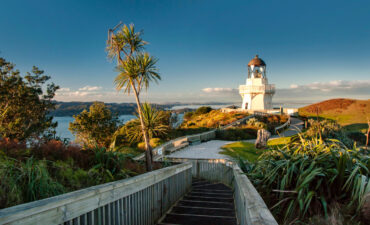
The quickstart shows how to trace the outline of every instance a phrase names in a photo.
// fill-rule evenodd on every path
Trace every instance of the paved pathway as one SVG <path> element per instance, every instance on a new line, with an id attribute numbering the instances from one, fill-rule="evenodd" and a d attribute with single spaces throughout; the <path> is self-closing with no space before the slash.
<path id="1" fill-rule="evenodd" d="M 222 151 L 221 147 L 227 144 L 233 143 L 234 141 L 211 140 L 211 141 L 206 142 L 196 145 L 191 145 L 179 151 L 173 153 L 167 156 L 167 158 L 187 158 L 208 159 L 229 159 L 229 156 L 218 153 Z M 270 139 L 282 137 L 286 137 L 294 135 L 298 133 L 303 127 L 303 121 L 292 117 L 291 120 L 291 126 L 286 130 L 279 135 L 273 135 Z M 256 139 L 251 139 L 249 140 L 244 140 L 247 142 L 254 143 Z"/>

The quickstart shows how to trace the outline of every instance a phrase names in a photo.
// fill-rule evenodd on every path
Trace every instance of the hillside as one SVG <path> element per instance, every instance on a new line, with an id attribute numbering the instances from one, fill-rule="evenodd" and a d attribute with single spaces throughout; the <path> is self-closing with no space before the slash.
<path id="1" fill-rule="evenodd" d="M 309 117 L 316 117 L 317 115 L 321 118 L 336 120 L 339 124 L 348 128 L 360 129 L 365 129 L 367 126 L 367 118 L 370 118 L 370 100 L 365 100 L 345 99 L 342 98 L 338 99 L 332 99 L 310 105 L 299 109 L 299 115 Z"/>
<path id="2" fill-rule="evenodd" d="M 76 115 L 83 111 L 84 109 L 88 109 L 93 103 L 94 102 L 55 102 L 56 104 L 56 109 L 50 113 L 52 114 L 50 115 L 57 116 L 71 116 Z M 136 111 L 136 104 L 134 103 L 105 103 L 109 109 L 113 112 L 118 114 L 119 115 L 130 114 L 134 114 Z M 157 108 L 162 109 L 170 108 L 174 105 L 168 104 L 154 104 Z"/>

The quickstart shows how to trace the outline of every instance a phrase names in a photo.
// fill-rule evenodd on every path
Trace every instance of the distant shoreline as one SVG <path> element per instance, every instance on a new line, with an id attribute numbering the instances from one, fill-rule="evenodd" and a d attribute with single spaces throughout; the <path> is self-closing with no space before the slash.
<path id="1" fill-rule="evenodd" d="M 56 109 L 50 113 L 51 116 L 60 117 L 70 117 L 76 115 L 80 113 L 84 110 L 89 108 L 94 102 L 56 102 Z M 157 108 L 163 110 L 169 110 L 182 111 L 193 110 L 202 106 L 210 106 L 215 109 L 233 105 L 238 106 L 242 103 L 233 103 L 211 102 L 207 102 L 205 103 L 173 103 L 159 104 L 153 103 Z M 121 115 L 134 115 L 136 112 L 136 103 L 105 103 L 110 110 L 114 113 L 116 113 L 120 116 Z M 287 108 L 298 108 L 312 104 L 310 103 L 280 103 L 276 102 L 278 103 L 273 103 L 273 107 L 279 107 L 281 106 Z"/>

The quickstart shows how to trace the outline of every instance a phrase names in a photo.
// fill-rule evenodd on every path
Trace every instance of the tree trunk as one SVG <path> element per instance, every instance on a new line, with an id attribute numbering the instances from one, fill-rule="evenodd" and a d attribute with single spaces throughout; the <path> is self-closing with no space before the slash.
<path id="1" fill-rule="evenodd" d="M 133 89 L 135 96 L 138 109 L 140 124 L 141 122 L 141 127 L 144 139 L 146 151 L 145 153 L 146 159 L 146 167 L 147 171 L 152 171 L 153 156 L 149 138 L 148 133 L 145 126 L 142 114 L 141 104 L 139 98 L 136 88 L 131 81 L 131 85 Z"/>

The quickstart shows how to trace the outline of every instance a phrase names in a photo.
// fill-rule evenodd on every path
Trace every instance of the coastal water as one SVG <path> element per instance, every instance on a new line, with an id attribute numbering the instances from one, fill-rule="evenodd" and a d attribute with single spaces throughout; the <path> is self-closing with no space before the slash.
<path id="1" fill-rule="evenodd" d="M 54 117 L 54 121 L 58 121 L 58 126 L 56 129 L 57 134 L 56 135 L 62 138 L 67 138 L 71 140 L 72 142 L 75 138 L 74 135 L 68 130 L 69 124 L 69 123 L 74 121 L 74 117 Z M 237 103 L 233 104 L 216 104 L 204 105 L 200 104 L 188 105 L 178 105 L 171 108 L 173 110 L 181 109 L 186 108 L 194 109 L 198 108 L 202 106 L 210 106 L 215 109 L 226 107 L 232 105 L 240 106 L 238 105 L 240 104 Z M 297 108 L 302 107 L 309 104 L 305 103 L 273 103 L 273 107 L 279 107 L 281 106 L 287 108 Z M 118 118 L 124 123 L 125 123 L 131 120 L 137 118 L 133 115 L 122 115 Z M 182 122 L 182 115 L 179 115 L 181 118 L 179 118 L 179 123 L 180 121 Z M 181 124 L 177 124 L 178 127 Z"/>
<path id="2" fill-rule="evenodd" d="M 54 121 L 58 122 L 58 125 L 56 129 L 56 135 L 62 138 L 67 138 L 71 140 L 69 141 L 73 141 L 75 138 L 73 134 L 68 130 L 69 124 L 69 123 L 74 121 L 74 118 L 72 117 L 54 117 Z M 136 118 L 136 116 L 132 115 L 122 115 L 118 117 L 122 123 L 125 123 L 131 120 Z"/>

